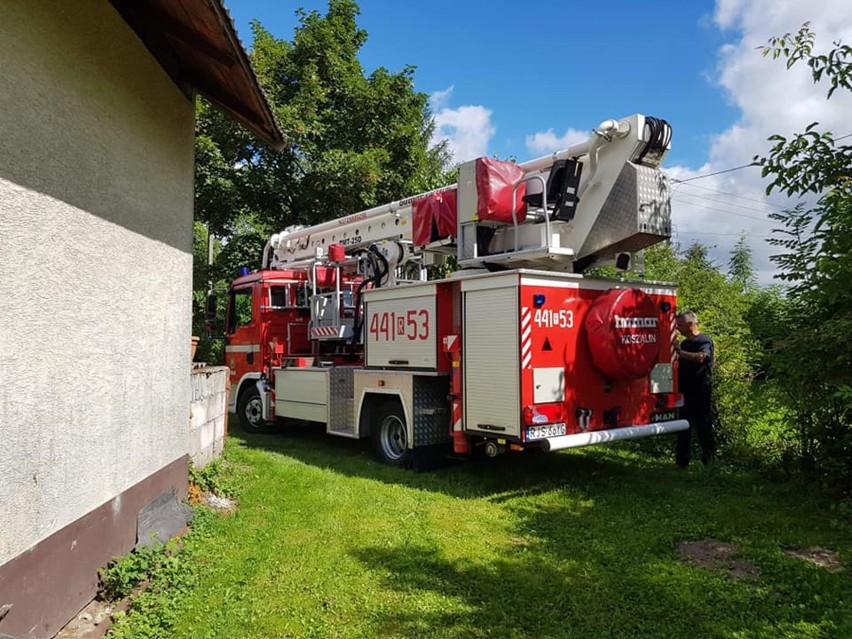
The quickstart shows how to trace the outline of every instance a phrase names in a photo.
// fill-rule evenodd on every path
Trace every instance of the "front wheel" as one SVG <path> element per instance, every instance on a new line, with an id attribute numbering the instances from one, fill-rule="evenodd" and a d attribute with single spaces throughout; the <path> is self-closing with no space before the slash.
<path id="1" fill-rule="evenodd" d="M 402 407 L 398 401 L 389 401 L 382 404 L 378 411 L 377 424 L 372 436 L 374 451 L 379 460 L 389 465 L 400 467 L 409 467 L 413 451 L 409 446 L 407 425 Z"/>
<path id="2" fill-rule="evenodd" d="M 265 432 L 268 426 L 267 422 L 263 418 L 262 403 L 262 399 L 258 390 L 254 384 L 251 384 L 240 396 L 238 401 L 237 410 L 240 426 L 245 432 L 254 434 Z"/>

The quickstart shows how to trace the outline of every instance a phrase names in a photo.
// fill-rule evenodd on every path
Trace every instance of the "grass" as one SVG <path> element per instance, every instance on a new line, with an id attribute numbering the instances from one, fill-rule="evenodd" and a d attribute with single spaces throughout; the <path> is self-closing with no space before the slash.
<path id="1" fill-rule="evenodd" d="M 225 452 L 240 508 L 231 516 L 199 518 L 197 530 L 186 539 L 185 574 L 168 597 L 167 627 L 151 631 L 152 604 L 129 616 L 117 630 L 122 637 L 475 638 L 617 637 L 772 638 L 852 637 L 852 581 L 848 573 L 831 573 L 783 553 L 785 548 L 817 546 L 836 550 L 848 566 L 852 560 L 850 523 L 834 516 L 830 503 L 805 485 L 772 483 L 722 468 L 710 472 L 698 467 L 684 473 L 625 448 L 598 448 L 547 455 L 523 455 L 461 464 L 422 475 L 378 465 L 359 442 L 336 440 L 311 431 L 284 436 L 232 436 Z M 675 548 L 679 541 L 713 538 L 741 545 L 741 557 L 758 567 L 761 576 L 742 580 L 682 562 Z"/>

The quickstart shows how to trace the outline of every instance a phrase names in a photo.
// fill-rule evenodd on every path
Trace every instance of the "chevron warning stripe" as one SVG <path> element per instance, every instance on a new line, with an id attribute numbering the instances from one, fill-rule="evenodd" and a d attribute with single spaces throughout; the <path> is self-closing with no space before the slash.
<path id="1" fill-rule="evenodd" d="M 522 369 L 529 368 L 532 356 L 531 349 L 532 342 L 531 335 L 532 329 L 531 324 L 532 314 L 529 307 L 522 307 L 521 312 L 521 323 L 520 327 L 521 335 L 521 365 Z"/>
<path id="2" fill-rule="evenodd" d="M 674 364 L 677 359 L 677 355 L 675 347 L 677 343 L 677 339 L 676 316 L 672 311 L 670 322 L 670 335 L 671 363 Z"/>
<path id="3" fill-rule="evenodd" d="M 338 336 L 339 334 L 338 329 L 334 327 L 312 327 L 311 330 L 311 337 L 319 337 Z"/>

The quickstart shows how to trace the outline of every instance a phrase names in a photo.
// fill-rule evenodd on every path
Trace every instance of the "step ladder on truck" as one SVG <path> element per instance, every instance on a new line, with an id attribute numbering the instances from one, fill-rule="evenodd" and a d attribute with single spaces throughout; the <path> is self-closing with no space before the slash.
<path id="1" fill-rule="evenodd" d="M 435 450 L 450 450 L 458 456 L 483 451 L 490 456 L 533 448 L 547 451 L 675 432 L 689 427 L 676 412 L 682 401 L 677 386 L 675 347 L 676 288 L 673 284 L 585 276 L 583 271 L 610 263 L 627 270 L 635 252 L 671 237 L 670 185 L 660 166 L 670 146 L 671 129 L 663 119 L 637 115 L 602 122 L 587 139 L 564 150 L 520 165 L 482 157 L 459 166 L 459 183 L 309 227 L 290 227 L 270 238 L 263 251 L 261 268 L 236 279 L 230 286 L 226 326 L 225 362 L 231 372 L 230 406 L 246 431 L 259 431 L 278 418 L 323 423 L 329 435 L 371 439 L 378 458 L 390 465 L 408 466 Z M 443 263 L 454 256 L 458 270 L 440 279 L 426 279 L 429 268 Z"/>

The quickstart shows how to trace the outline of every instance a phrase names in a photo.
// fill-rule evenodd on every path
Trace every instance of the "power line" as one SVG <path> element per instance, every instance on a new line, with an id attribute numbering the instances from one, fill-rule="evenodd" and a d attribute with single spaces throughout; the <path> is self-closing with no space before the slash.
<path id="1" fill-rule="evenodd" d="M 682 192 L 675 195 L 678 197 L 689 197 L 711 202 L 717 204 L 739 208 L 750 211 L 753 211 L 759 213 L 766 213 L 765 209 L 760 209 L 756 207 L 744 205 L 739 203 L 722 200 L 698 194 Z"/>
<path id="2" fill-rule="evenodd" d="M 768 218 L 760 218 L 729 210 L 716 207 L 712 207 L 688 201 L 679 200 L 683 203 L 687 205 L 704 209 L 714 212 L 727 214 L 762 222 L 769 222 Z M 671 200 L 675 200 L 674 196 Z"/>
<path id="3" fill-rule="evenodd" d="M 746 201 L 753 202 L 780 209 L 785 209 L 783 205 L 778 204 L 764 200 L 742 196 L 705 186 L 693 184 L 686 184 L 687 187 L 700 189 L 717 193 L 728 197 L 740 199 Z M 677 186 L 685 186 L 681 184 L 680 184 Z"/>
<path id="4" fill-rule="evenodd" d="M 685 231 L 681 230 L 677 233 L 687 235 L 700 235 L 723 236 L 734 236 L 736 237 L 741 235 L 741 233 L 710 232 L 692 231 Z M 757 238 L 751 235 L 747 235 L 747 238 L 752 239 L 761 239 L 763 240 L 770 239 L 765 237 Z"/>
<path id="5" fill-rule="evenodd" d="M 752 162 L 750 163 L 725 169 L 680 180 L 678 179 L 672 179 L 673 183 L 681 184 L 684 183 L 713 176 L 727 173 L 754 166 L 762 166 L 757 162 Z M 833 141 L 836 142 L 847 138 L 852 137 L 852 132 L 843 136 L 837 138 L 833 138 Z"/>
<path id="6" fill-rule="evenodd" d="M 680 180 L 674 178 L 672 182 L 680 184 L 717 175 L 718 175 L 735 171 L 754 166 L 759 166 L 759 164 L 755 162 L 751 162 L 751 163 L 718 171 L 700 175 Z"/>

